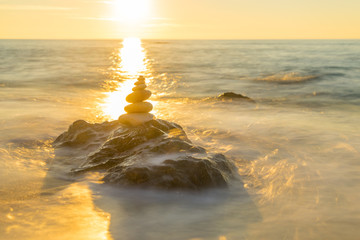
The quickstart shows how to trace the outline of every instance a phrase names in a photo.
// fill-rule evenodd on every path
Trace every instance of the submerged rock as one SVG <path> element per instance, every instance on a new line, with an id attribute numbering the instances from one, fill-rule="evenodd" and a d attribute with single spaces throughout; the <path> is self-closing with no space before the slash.
<path id="1" fill-rule="evenodd" d="M 251 102 L 255 102 L 254 100 L 246 96 L 232 92 L 226 92 L 222 94 L 217 97 L 218 99 L 225 100 L 245 100 Z"/>
<path id="2" fill-rule="evenodd" d="M 182 127 L 175 123 L 158 119 L 149 121 L 144 124 L 133 127 L 121 124 L 119 121 L 107 122 L 100 124 L 91 124 L 81 120 L 75 122 L 69 127 L 68 131 L 62 134 L 54 141 L 53 145 L 57 150 L 57 161 L 63 161 L 67 164 L 72 161 L 73 169 L 69 172 L 78 174 L 93 171 L 105 173 L 102 179 L 105 183 L 115 184 L 123 186 L 132 186 L 148 188 L 198 190 L 215 187 L 226 187 L 229 179 L 233 177 L 233 165 L 223 154 L 210 154 L 204 148 L 194 145 L 188 138 Z M 61 154 L 68 152 L 60 150 L 69 150 L 74 154 L 66 156 Z"/>

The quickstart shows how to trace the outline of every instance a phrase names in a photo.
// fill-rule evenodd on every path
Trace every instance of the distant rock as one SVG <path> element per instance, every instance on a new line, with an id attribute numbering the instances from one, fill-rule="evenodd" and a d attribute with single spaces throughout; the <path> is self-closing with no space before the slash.
<path id="1" fill-rule="evenodd" d="M 157 119 L 135 127 L 130 127 L 122 124 L 118 121 L 106 122 L 99 124 L 91 124 L 81 120 L 75 122 L 69 127 L 68 131 L 60 135 L 53 144 L 56 149 L 56 155 L 55 162 L 67 164 L 71 164 L 72 169 L 69 173 L 78 174 L 95 171 L 105 174 L 102 180 L 106 183 L 122 186 L 148 188 L 198 190 L 219 187 L 226 187 L 233 176 L 233 165 L 223 154 L 210 154 L 204 148 L 194 145 L 188 138 L 182 127 L 175 123 Z"/>
<path id="2" fill-rule="evenodd" d="M 255 101 L 248 97 L 243 95 L 232 92 L 226 92 L 222 94 L 217 97 L 218 99 L 223 100 L 243 100 L 251 102 L 255 102 Z"/>

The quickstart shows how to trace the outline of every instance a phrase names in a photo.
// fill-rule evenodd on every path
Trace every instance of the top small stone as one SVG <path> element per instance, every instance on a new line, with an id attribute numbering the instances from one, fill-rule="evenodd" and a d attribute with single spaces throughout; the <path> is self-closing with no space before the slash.
<path id="1" fill-rule="evenodd" d="M 145 84 L 145 79 L 141 74 L 141 77 L 140 75 L 135 83 L 135 87 L 137 85 L 139 85 Z"/>
<path id="2" fill-rule="evenodd" d="M 145 83 L 145 81 L 138 81 L 134 83 L 135 86 L 140 85 L 146 84 Z"/>

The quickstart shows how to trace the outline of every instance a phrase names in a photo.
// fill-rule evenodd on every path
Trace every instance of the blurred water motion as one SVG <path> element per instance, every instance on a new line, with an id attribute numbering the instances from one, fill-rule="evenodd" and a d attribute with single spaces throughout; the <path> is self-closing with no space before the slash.
<path id="1" fill-rule="evenodd" d="M 47 239 L 145 239 L 154 240 L 170 238 L 174 240 L 195 239 L 352 239 L 357 240 L 360 235 L 360 192 L 356 190 L 360 188 L 360 133 L 359 129 L 360 109 L 360 77 L 359 65 L 360 41 L 329 40 L 313 41 L 205 41 L 125 40 L 93 41 L 30 41 L 0 40 L 1 65 L 0 78 L 0 198 L 0 240 Z M 66 130 L 73 121 L 80 119 L 98 122 L 117 118 L 123 111 L 125 97 L 139 74 L 144 74 L 158 104 L 155 108 L 157 117 L 180 124 L 193 142 L 211 151 L 224 153 L 234 160 L 243 181 L 234 181 L 230 188 L 223 192 L 214 191 L 198 195 L 119 189 L 90 181 L 74 182 L 65 176 L 60 179 L 49 179 L 46 163 L 53 158 L 51 147 L 46 144 Z M 244 104 L 240 101 L 226 102 L 217 100 L 215 96 L 228 91 L 243 94 L 255 100 L 256 104 Z"/>
<path id="2" fill-rule="evenodd" d="M 63 190 L 58 192 L 49 192 L 49 196 L 44 195 L 43 200 L 50 203 L 53 202 L 62 203 L 60 204 L 49 204 L 45 207 L 37 202 L 37 199 L 29 200 L 26 207 L 22 206 L 18 203 L 13 204 L 11 211 L 12 216 L 6 224 L 6 235 L 13 239 L 26 239 L 33 240 L 52 239 L 56 240 L 59 239 L 79 240 L 81 239 L 108 240 L 112 239 L 109 233 L 110 215 L 95 207 L 93 203 L 93 194 L 87 185 L 75 183 Z"/>
<path id="3" fill-rule="evenodd" d="M 121 114 L 125 113 L 124 108 L 128 104 L 125 100 L 126 96 L 132 92 L 132 89 L 136 80 L 140 75 L 149 76 L 150 71 L 145 51 L 141 44 L 141 40 L 138 38 L 125 38 L 123 41 L 123 45 L 114 59 L 114 63 L 115 67 L 112 69 L 113 79 L 105 83 L 107 88 L 113 89 L 104 93 L 105 97 L 103 101 L 100 105 L 103 115 L 107 116 L 111 120 L 117 119 Z M 152 101 L 150 101 L 154 105 L 156 104 Z M 149 78 L 146 80 L 148 84 Z"/>
<path id="4" fill-rule="evenodd" d="M 52 149 L 48 142 L 42 143 L 38 142 L 35 148 L 29 148 L 14 144 L 7 149 L 0 148 L 0 158 L 2 161 L 0 165 L 0 190 L 1 194 L 0 201 L 0 213 L 5 217 L 0 218 L 0 239 L 5 240 L 20 240 L 24 239 L 33 240 L 43 240 L 47 239 L 60 240 L 64 239 L 75 240 L 86 240 L 90 239 L 97 240 L 108 240 L 112 239 L 109 234 L 110 214 L 101 210 L 94 205 L 94 194 L 87 183 L 73 183 L 69 181 L 52 177 L 46 170 L 44 163 L 44 159 L 50 159 L 54 158 Z M 33 143 L 27 142 L 26 146 L 32 146 Z"/>

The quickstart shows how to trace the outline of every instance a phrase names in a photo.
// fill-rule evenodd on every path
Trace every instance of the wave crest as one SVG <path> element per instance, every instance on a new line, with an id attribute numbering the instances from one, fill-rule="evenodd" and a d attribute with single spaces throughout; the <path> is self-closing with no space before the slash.
<path id="1" fill-rule="evenodd" d="M 291 72 L 289 73 L 279 73 L 271 75 L 266 76 L 264 77 L 258 78 L 255 80 L 262 81 L 270 82 L 283 83 L 295 83 L 304 82 L 310 80 L 312 80 L 318 78 L 318 76 L 314 75 L 305 75 L 295 72 Z"/>

